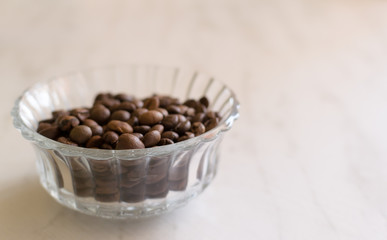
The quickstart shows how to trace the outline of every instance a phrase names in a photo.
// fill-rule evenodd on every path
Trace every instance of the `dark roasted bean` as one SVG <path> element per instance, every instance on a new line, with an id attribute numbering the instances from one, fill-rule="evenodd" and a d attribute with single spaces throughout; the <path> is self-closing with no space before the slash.
<path id="1" fill-rule="evenodd" d="M 209 107 L 209 99 L 208 101 L 207 97 L 203 96 L 204 97 L 200 98 L 199 102 L 207 108 Z"/>
<path id="2" fill-rule="evenodd" d="M 122 121 L 116 120 L 111 120 L 107 125 L 108 129 L 109 129 L 116 132 L 121 134 L 124 133 L 131 133 L 133 132 L 133 128 L 127 123 Z"/>
<path id="3" fill-rule="evenodd" d="M 171 141 L 175 141 L 179 138 L 179 134 L 173 131 L 166 131 L 162 133 L 161 136 L 163 138 L 167 138 L 173 140 Z"/>
<path id="4" fill-rule="evenodd" d="M 191 131 L 197 136 L 203 134 L 205 131 L 206 130 L 204 124 L 203 124 L 200 122 L 194 122 L 191 127 Z"/>
<path id="5" fill-rule="evenodd" d="M 157 145 L 161 138 L 160 132 L 156 130 L 154 130 L 145 134 L 142 141 L 143 141 L 145 147 L 152 147 L 156 145 Z"/>
<path id="6" fill-rule="evenodd" d="M 102 145 L 104 141 L 101 136 L 93 136 L 87 141 L 86 146 L 88 148 L 98 148 Z"/>
<path id="7" fill-rule="evenodd" d="M 118 110 L 114 112 L 111 115 L 110 120 L 114 120 L 127 121 L 130 119 L 130 113 L 128 111 L 124 110 Z"/>
<path id="8" fill-rule="evenodd" d="M 145 113 L 148 112 L 148 109 L 144 108 L 139 108 L 135 110 L 132 114 L 132 116 L 134 116 L 138 118 L 141 117 L 139 116 Z"/>
<path id="9" fill-rule="evenodd" d="M 116 147 L 117 150 L 126 149 L 140 149 L 145 148 L 145 147 L 141 140 L 137 137 L 131 134 L 127 133 L 126 134 L 122 134 L 119 138 L 117 142 Z"/>
<path id="10" fill-rule="evenodd" d="M 89 110 L 85 108 L 76 108 L 70 111 L 70 115 L 77 117 L 81 122 L 88 118 L 89 118 L 90 114 Z"/>
<path id="11" fill-rule="evenodd" d="M 146 125 L 139 125 L 141 126 L 136 126 L 133 128 L 134 132 L 140 133 L 142 134 L 146 134 L 151 128 L 150 126 Z"/>
<path id="12" fill-rule="evenodd" d="M 146 101 L 144 102 L 144 106 L 143 107 L 148 109 L 149 110 L 154 110 L 159 107 L 160 102 L 158 97 L 153 97 L 146 99 Z"/>
<path id="13" fill-rule="evenodd" d="M 98 123 L 91 119 L 85 119 L 82 123 L 82 125 L 90 126 L 89 127 L 98 125 Z"/>
<path id="14" fill-rule="evenodd" d="M 205 113 L 196 113 L 191 120 L 193 121 L 191 122 L 203 122 L 203 121 L 205 117 Z"/>
<path id="15" fill-rule="evenodd" d="M 59 137 L 57 140 L 58 142 L 74 146 L 78 146 L 78 144 L 65 137 Z"/>
<path id="16" fill-rule="evenodd" d="M 174 114 L 172 114 L 167 116 L 163 119 L 162 124 L 164 125 L 164 129 L 167 130 L 174 129 L 175 127 L 178 123 L 179 119 L 178 115 Z"/>
<path id="17" fill-rule="evenodd" d="M 143 139 L 143 134 L 134 132 L 135 133 L 130 133 L 133 135 L 137 137 L 141 140 Z"/>
<path id="18" fill-rule="evenodd" d="M 182 113 L 181 108 L 179 106 L 175 105 L 170 105 L 165 109 L 167 110 L 169 114 L 178 114 Z"/>
<path id="19" fill-rule="evenodd" d="M 157 124 L 155 125 L 149 130 L 153 131 L 151 130 L 156 130 L 160 132 L 160 135 L 164 130 L 164 126 L 161 124 Z"/>
<path id="20" fill-rule="evenodd" d="M 213 119 L 208 119 L 210 120 L 206 121 L 205 125 L 206 131 L 208 131 L 214 128 L 218 125 L 219 121 L 219 119 L 217 118 L 211 118 Z"/>
<path id="21" fill-rule="evenodd" d="M 39 130 L 39 134 L 40 134 L 46 137 L 51 139 L 55 139 L 59 136 L 60 132 L 58 126 L 54 125 L 49 126 L 51 127 L 47 127 L 43 129 L 40 132 Z"/>
<path id="22" fill-rule="evenodd" d="M 153 125 L 159 123 L 163 120 L 163 114 L 158 111 L 154 110 L 149 110 L 151 111 L 146 112 L 139 116 L 139 123 L 142 125 Z"/>
<path id="23" fill-rule="evenodd" d="M 130 116 L 132 117 L 126 122 L 129 124 L 133 127 L 138 125 L 139 123 L 138 118 L 134 116 Z"/>
<path id="24" fill-rule="evenodd" d="M 70 139 L 75 142 L 79 144 L 83 144 L 87 142 L 90 138 L 92 135 L 92 133 L 91 128 L 85 125 L 80 125 L 73 128 L 70 133 Z"/>
<path id="25" fill-rule="evenodd" d="M 131 102 L 125 102 L 127 101 L 123 102 L 117 105 L 112 107 L 112 111 L 120 110 L 124 110 L 130 112 L 132 112 L 137 108 L 135 104 Z"/>
<path id="26" fill-rule="evenodd" d="M 165 118 L 168 114 L 169 114 L 167 110 L 164 108 L 157 108 L 153 110 L 155 110 L 161 112 Z"/>
<path id="27" fill-rule="evenodd" d="M 52 112 L 52 116 L 54 120 L 60 118 L 58 117 L 66 116 L 70 114 L 68 111 L 60 110 L 56 111 L 54 111 Z"/>
<path id="28" fill-rule="evenodd" d="M 172 144 L 174 143 L 171 139 L 165 138 L 161 138 L 161 139 L 158 144 L 160 146 Z"/>
<path id="29" fill-rule="evenodd" d="M 103 134 L 102 138 L 104 142 L 110 144 L 110 145 L 115 144 L 118 140 L 119 136 L 116 132 L 112 131 L 108 131 Z"/>
<path id="30" fill-rule="evenodd" d="M 121 94 L 117 94 L 113 97 L 116 99 L 122 102 L 126 101 L 129 102 L 133 100 L 133 97 L 124 93 L 119 93 Z"/>
<path id="31" fill-rule="evenodd" d="M 58 125 L 60 130 L 63 131 L 69 131 L 74 127 L 79 125 L 80 123 L 79 119 L 77 117 L 73 116 L 62 116 L 58 118 Z"/>
<path id="32" fill-rule="evenodd" d="M 103 124 L 107 122 L 110 117 L 110 111 L 107 107 L 103 106 L 105 105 L 97 104 L 90 110 L 90 118 L 94 120 L 98 123 L 102 125 Z"/>
<path id="33" fill-rule="evenodd" d="M 52 126 L 52 124 L 44 122 L 40 122 L 38 126 L 37 131 L 38 132 L 42 131 L 44 129 L 48 128 Z"/>
<path id="34" fill-rule="evenodd" d="M 175 130 L 179 135 L 181 135 L 190 130 L 191 126 L 191 125 L 190 121 L 186 120 L 187 121 L 180 122 L 176 125 Z"/>

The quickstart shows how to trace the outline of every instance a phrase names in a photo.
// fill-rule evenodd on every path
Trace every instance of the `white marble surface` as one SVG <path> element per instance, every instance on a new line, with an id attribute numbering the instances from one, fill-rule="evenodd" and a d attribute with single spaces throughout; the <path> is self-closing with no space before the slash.
<path id="1" fill-rule="evenodd" d="M 225 239 L 315 239 L 370 239 L 374 240 L 387 239 L 387 43 L 387 2 L 379 0 L 364 0 L 290 1 L 286 0 L 190 1 L 104 1 L 82 0 L 50 1 L 2 0 L 0 4 L 0 133 L 1 158 L 0 179 L 0 239 Z M 34 154 L 32 148 L 13 127 L 9 112 L 17 96 L 32 83 L 75 69 L 100 65 L 132 62 L 145 62 L 192 67 L 212 74 L 226 82 L 236 93 L 241 103 L 241 117 L 225 138 L 222 149 L 222 156 L 217 177 L 203 194 L 188 205 L 167 215 L 140 221 L 110 221 L 82 215 L 62 207 L 49 197 L 39 185 L 34 163 Z"/>

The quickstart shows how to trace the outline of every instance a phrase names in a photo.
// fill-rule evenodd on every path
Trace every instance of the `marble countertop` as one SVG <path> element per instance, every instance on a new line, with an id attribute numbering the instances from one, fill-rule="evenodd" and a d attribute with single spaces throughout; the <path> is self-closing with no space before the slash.
<path id="1" fill-rule="evenodd" d="M 256 239 L 274 240 L 291 239 L 330 239 L 387 239 L 387 66 L 387 2 L 378 0 L 350 0 L 307 1 L 303 0 L 177 1 L 96 1 L 88 0 L 48 1 L 20 1 L 6 0 L 0 2 L 0 133 L 1 158 L 0 179 L 0 239 Z M 186 206 L 168 214 L 154 218 L 136 221 L 111 221 L 82 215 L 59 205 L 40 187 L 36 173 L 32 146 L 13 128 L 10 113 L 14 101 L 25 88 L 38 81 L 79 68 L 132 62 L 186 66 L 210 73 L 223 81 L 235 91 L 241 104 L 241 116 L 231 131 L 226 134 L 221 150 L 221 159 L 217 177 L 205 192 Z"/>

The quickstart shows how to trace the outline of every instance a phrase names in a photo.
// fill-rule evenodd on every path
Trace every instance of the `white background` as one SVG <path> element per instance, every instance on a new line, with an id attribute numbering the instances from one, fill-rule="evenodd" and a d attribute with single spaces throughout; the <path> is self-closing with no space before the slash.
<path id="1" fill-rule="evenodd" d="M 387 2 L 380 0 L 327 0 L 323 1 L 265 0 L 214 1 L 210 0 L 174 1 L 141 0 L 136 1 L 50 0 L 2 0 L 0 4 L 0 162 L 0 239 L 234 239 L 314 239 L 387 239 L 387 89 Z M 40 187 L 35 170 L 34 153 L 30 144 L 13 128 L 10 113 L 14 101 L 30 84 L 79 68 L 132 62 L 184 66 L 197 69 L 214 75 L 235 91 L 241 103 L 241 117 L 224 139 L 218 175 L 206 191 L 186 206 L 171 213 L 156 218 L 138 221 L 110 221 L 78 214 L 59 205 Z"/>

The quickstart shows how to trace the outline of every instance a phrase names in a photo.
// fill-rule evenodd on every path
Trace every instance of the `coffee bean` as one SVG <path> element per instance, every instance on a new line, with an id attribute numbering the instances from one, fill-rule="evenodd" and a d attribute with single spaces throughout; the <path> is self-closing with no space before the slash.
<path id="1" fill-rule="evenodd" d="M 187 121 L 180 122 L 176 125 L 175 130 L 179 135 L 181 135 L 185 133 L 185 132 L 190 130 L 191 126 L 191 125 L 190 121 L 186 120 Z"/>
<path id="2" fill-rule="evenodd" d="M 173 140 L 171 141 L 175 141 L 179 138 L 179 134 L 173 131 L 166 131 L 162 133 L 161 136 L 163 138 L 167 138 Z"/>
<path id="3" fill-rule="evenodd" d="M 59 136 L 60 132 L 58 126 L 54 125 L 49 126 L 51 127 L 47 127 L 38 132 L 40 134 L 46 137 L 51 139 L 55 139 Z"/>
<path id="4" fill-rule="evenodd" d="M 160 141 L 161 137 L 160 132 L 156 130 L 153 130 L 145 134 L 142 141 L 143 141 L 145 147 L 152 147 L 156 145 Z"/>
<path id="5" fill-rule="evenodd" d="M 183 135 L 177 139 L 177 142 L 179 142 L 187 140 L 192 138 L 195 137 L 194 133 L 190 132 L 185 132 L 184 135 Z"/>
<path id="6" fill-rule="evenodd" d="M 102 145 L 104 141 L 102 137 L 97 135 L 95 136 L 93 136 L 87 141 L 86 146 L 88 148 L 98 148 Z"/>
<path id="7" fill-rule="evenodd" d="M 99 104 L 103 105 L 107 108 L 112 108 L 112 107 L 120 104 L 120 101 L 116 99 L 112 98 L 107 98 L 105 99 L 96 101 L 94 104 L 94 106 Z"/>
<path id="8" fill-rule="evenodd" d="M 154 110 L 149 110 L 151 111 L 146 112 L 139 116 L 139 123 L 142 125 L 153 125 L 158 123 L 162 121 L 163 119 L 163 114 L 158 111 Z"/>
<path id="9" fill-rule="evenodd" d="M 112 108 L 112 111 L 120 110 L 124 110 L 130 112 L 130 113 L 134 111 L 137 107 L 136 106 L 133 102 L 125 102 L 127 101 L 123 102 Z"/>
<path id="10" fill-rule="evenodd" d="M 102 124 L 103 124 L 108 121 L 108 120 L 110 116 L 110 111 L 107 107 L 103 106 L 105 105 L 97 104 L 90 110 L 90 118 L 96 121 L 97 123 Z"/>
<path id="11" fill-rule="evenodd" d="M 196 112 L 194 108 L 187 108 L 187 109 L 184 114 L 186 116 L 190 116 L 191 117 L 195 116 L 195 112 Z"/>
<path id="12" fill-rule="evenodd" d="M 112 131 L 108 131 L 103 134 L 102 138 L 105 143 L 107 143 L 111 145 L 115 144 L 118 140 L 119 136 L 116 132 Z"/>
<path id="13" fill-rule="evenodd" d="M 130 133 L 135 136 L 141 140 L 143 139 L 143 134 L 134 132 L 135 133 Z"/>
<path id="14" fill-rule="evenodd" d="M 203 121 L 205 117 L 205 113 L 196 113 L 192 119 L 191 118 L 192 122 L 203 122 Z"/>
<path id="15" fill-rule="evenodd" d="M 122 110 L 118 110 L 114 112 L 111 115 L 110 120 L 114 120 L 127 121 L 130 119 L 130 113 L 128 111 Z"/>
<path id="16" fill-rule="evenodd" d="M 138 99 L 134 99 L 133 102 L 137 108 L 143 108 L 144 103 L 143 105 L 143 103 L 144 102 Z"/>
<path id="17" fill-rule="evenodd" d="M 102 135 L 104 131 L 103 132 L 103 128 L 99 125 L 92 125 L 94 126 L 90 126 L 91 131 L 92 129 L 92 134 L 93 136 L 98 135 Z"/>
<path id="18" fill-rule="evenodd" d="M 191 127 L 192 132 L 196 135 L 194 136 L 197 136 L 203 134 L 206 130 L 204 124 L 203 124 L 200 122 L 194 122 Z"/>
<path id="19" fill-rule="evenodd" d="M 92 133 L 91 128 L 85 125 L 80 125 L 75 127 L 71 130 L 69 137 L 70 135 L 70 137 L 71 140 L 79 144 L 83 144 L 87 142 L 90 138 L 92 135 Z"/>
<path id="20" fill-rule="evenodd" d="M 179 122 L 183 122 L 187 121 L 187 119 L 184 115 L 180 114 L 177 114 L 178 118 L 178 122 L 181 123 Z"/>
<path id="21" fill-rule="evenodd" d="M 65 137 L 59 137 L 57 140 L 58 142 L 74 146 L 78 146 L 78 144 Z"/>
<path id="22" fill-rule="evenodd" d="M 114 148 L 112 146 L 107 143 L 103 143 L 101 146 L 101 150 L 102 149 L 112 150 Z"/>
<path id="23" fill-rule="evenodd" d="M 155 110 L 161 112 L 165 118 L 168 114 L 169 114 L 167 110 L 164 108 L 157 108 L 153 110 Z"/>
<path id="24" fill-rule="evenodd" d="M 129 102 L 133 100 L 133 97 L 124 93 L 119 93 L 121 94 L 117 94 L 113 97 L 116 99 L 122 102 L 126 101 Z"/>
<path id="25" fill-rule="evenodd" d="M 209 100 L 204 96 L 201 98 L 200 98 L 199 102 L 207 108 L 209 107 Z"/>
<path id="26" fill-rule="evenodd" d="M 153 131 L 151 130 L 156 130 L 160 132 L 160 135 L 164 130 L 164 126 L 161 124 L 157 124 L 155 125 L 149 130 Z"/>
<path id="27" fill-rule="evenodd" d="M 82 123 L 82 125 L 90 126 L 89 127 L 98 125 L 98 123 L 91 119 L 85 119 Z"/>
<path id="28" fill-rule="evenodd" d="M 190 99 L 186 100 L 183 104 L 184 105 L 191 108 L 195 108 L 197 106 L 198 102 L 196 100 L 192 99 Z"/>
<path id="29" fill-rule="evenodd" d="M 77 117 L 81 122 L 88 118 L 89 118 L 90 114 L 89 110 L 85 108 L 76 108 L 70 111 L 70 115 Z"/>
<path id="30" fill-rule="evenodd" d="M 139 125 L 138 118 L 134 116 L 131 116 L 129 120 L 126 122 L 129 124 L 133 127 L 138 125 L 138 123 Z"/>
<path id="31" fill-rule="evenodd" d="M 172 144 L 174 143 L 171 139 L 165 138 L 161 138 L 161 139 L 158 144 L 160 146 Z"/>
<path id="32" fill-rule="evenodd" d="M 70 114 L 69 111 L 61 110 L 57 110 L 59 111 L 53 111 L 52 114 L 53 119 L 55 119 L 55 120 L 59 118 L 60 117 L 64 116 L 68 116 Z"/>
<path id="33" fill-rule="evenodd" d="M 58 118 L 58 125 L 60 130 L 63 131 L 69 131 L 74 127 L 79 125 L 80 123 L 79 119 L 77 117 L 73 116 L 62 116 Z"/>
<path id="34" fill-rule="evenodd" d="M 219 121 L 219 119 L 217 118 L 211 118 L 213 119 L 208 119 L 210 120 L 206 121 L 205 125 L 206 131 L 208 131 L 214 128 L 218 125 Z"/>
<path id="35" fill-rule="evenodd" d="M 114 96 L 110 93 L 101 93 L 97 94 L 97 95 L 94 100 L 94 102 L 101 101 L 105 99 L 109 99 L 113 97 Z"/>
<path id="36" fill-rule="evenodd" d="M 149 109 L 143 108 L 139 108 L 137 109 L 133 112 L 132 116 L 134 116 L 138 118 L 143 114 L 149 111 L 147 110 Z"/>
<path id="37" fill-rule="evenodd" d="M 200 113 L 201 112 L 205 113 L 207 110 L 207 108 L 202 104 L 198 104 L 195 108 L 196 113 Z"/>
<path id="38" fill-rule="evenodd" d="M 181 108 L 179 106 L 175 105 L 170 105 L 165 109 L 167 110 L 169 114 L 178 114 L 182 113 L 181 110 Z"/>
<path id="39" fill-rule="evenodd" d="M 150 126 L 146 125 L 142 125 L 140 126 L 136 126 L 133 128 L 134 132 L 140 133 L 142 134 L 146 134 L 151 128 Z"/>
<path id="40" fill-rule="evenodd" d="M 117 142 L 116 147 L 117 150 L 126 149 L 140 149 L 145 148 L 145 147 L 141 140 L 137 137 L 131 134 L 127 133 L 125 133 L 120 136 Z"/>
<path id="41" fill-rule="evenodd" d="M 164 129 L 167 130 L 174 129 L 175 127 L 178 123 L 179 119 L 178 115 L 174 114 L 172 114 L 167 116 L 163 119 L 162 124 L 164 125 Z"/>
<path id="42" fill-rule="evenodd" d="M 121 134 L 124 133 L 131 133 L 133 132 L 133 128 L 127 123 L 122 121 L 116 120 L 111 120 L 107 125 L 109 129 L 116 132 Z"/>
<path id="43" fill-rule="evenodd" d="M 144 106 L 143 107 L 148 109 L 149 110 L 154 110 L 159 107 L 160 102 L 158 97 L 152 97 L 147 99 L 146 99 L 144 103 Z"/>
<path id="44" fill-rule="evenodd" d="M 216 112 L 211 111 L 207 111 L 206 115 L 205 116 L 205 121 L 209 119 L 217 118 L 218 116 Z"/>
<path id="45" fill-rule="evenodd" d="M 44 129 L 48 128 L 52 126 L 52 124 L 44 122 L 40 122 L 38 126 L 37 131 L 38 132 L 42 131 Z"/>

